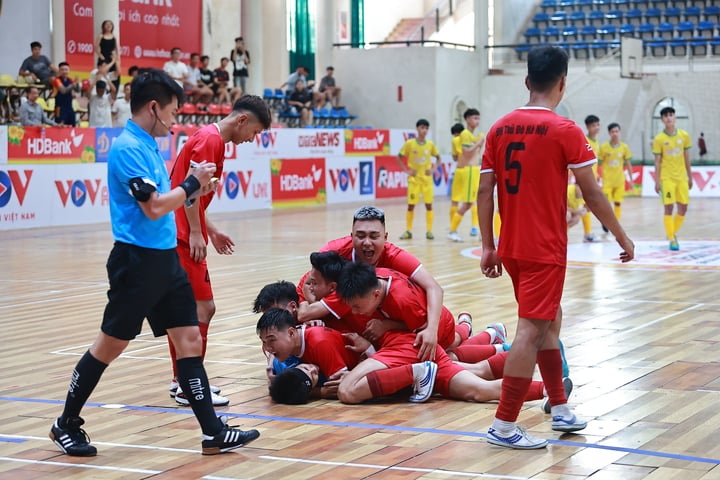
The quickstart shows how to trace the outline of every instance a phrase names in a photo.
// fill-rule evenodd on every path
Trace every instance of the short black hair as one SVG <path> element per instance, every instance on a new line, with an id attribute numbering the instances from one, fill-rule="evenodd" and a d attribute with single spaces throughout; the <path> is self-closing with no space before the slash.
<path id="1" fill-rule="evenodd" d="M 30 43 L 31 49 L 37 47 L 42 48 L 42 44 L 41 43 L 37 41 L 34 41 Z"/>
<path id="2" fill-rule="evenodd" d="M 553 46 L 540 46 L 532 49 L 528 54 L 527 64 L 528 68 L 528 81 L 532 90 L 539 92 L 546 92 L 558 83 L 563 76 L 567 75 L 569 59 L 567 51 L 561 48 Z"/>
<path id="3" fill-rule="evenodd" d="M 296 323 L 292 314 L 288 311 L 286 309 L 273 307 L 264 312 L 258 321 L 256 327 L 256 331 L 258 335 L 272 328 L 276 328 L 279 331 L 294 327 Z"/>
<path id="4" fill-rule="evenodd" d="M 430 125 L 428 120 L 421 118 L 416 123 L 416 127 L 425 126 L 429 128 Z"/>
<path id="5" fill-rule="evenodd" d="M 242 95 L 235 103 L 233 106 L 233 112 L 241 113 L 242 112 L 248 112 L 254 114 L 262 125 L 265 130 L 269 129 L 271 125 L 271 113 L 267 103 L 260 96 L 250 95 Z"/>
<path id="6" fill-rule="evenodd" d="M 98 80 L 95 85 L 96 85 L 96 88 L 100 88 L 104 89 L 107 88 L 107 84 L 106 82 L 102 80 Z"/>
<path id="7" fill-rule="evenodd" d="M 278 403 L 294 405 L 306 404 L 309 400 L 312 389 L 312 380 L 305 372 L 295 367 L 293 367 L 283 371 L 274 378 L 270 384 L 269 391 L 272 400 Z"/>
<path id="8" fill-rule="evenodd" d="M 325 68 L 327 69 L 325 70 L 330 70 L 334 71 L 334 67 L 333 66 L 329 66 Z"/>
<path id="9" fill-rule="evenodd" d="M 462 132 L 465 128 L 461 123 L 455 123 L 451 128 L 451 134 L 458 134 Z"/>
<path id="10" fill-rule="evenodd" d="M 358 297 L 365 296 L 378 286 L 378 279 L 376 275 L 375 267 L 365 262 L 348 262 L 343 268 L 340 275 L 337 286 L 337 292 L 341 299 L 346 302 Z"/>
<path id="11" fill-rule="evenodd" d="M 178 104 L 184 103 L 184 93 L 182 88 L 167 73 L 162 70 L 151 68 L 141 70 L 131 83 L 131 111 L 133 115 L 141 110 L 145 105 L 154 100 L 163 108 L 167 105 L 176 97 Z"/>
<path id="12" fill-rule="evenodd" d="M 608 132 L 609 132 L 614 128 L 621 128 L 619 124 L 620 123 L 614 122 L 612 123 L 610 123 L 607 127 Z"/>
<path id="13" fill-rule="evenodd" d="M 310 253 L 310 262 L 313 268 L 318 271 L 325 280 L 329 282 L 336 282 L 339 280 L 341 272 L 345 264 L 348 263 L 347 259 L 339 255 L 337 251 L 331 250 L 333 251 L 317 252 Z"/>
<path id="14" fill-rule="evenodd" d="M 385 215 L 383 210 L 379 208 L 372 206 L 362 206 L 355 211 L 353 217 L 353 226 L 357 221 L 370 220 L 379 220 L 385 227 Z"/>
<path id="15" fill-rule="evenodd" d="M 64 61 L 58 64 L 58 68 L 59 67 L 67 66 L 70 67 L 69 63 Z"/>
<path id="16" fill-rule="evenodd" d="M 465 119 L 466 119 L 471 116 L 480 115 L 480 113 L 477 109 L 473 108 L 469 108 L 464 112 L 463 117 Z"/>
<path id="17" fill-rule="evenodd" d="M 261 313 L 279 304 L 286 304 L 292 301 L 299 303 L 299 298 L 296 287 L 293 283 L 282 280 L 264 286 L 257 295 L 253 305 L 253 313 Z"/>
<path id="18" fill-rule="evenodd" d="M 594 123 L 599 123 L 600 121 L 599 117 L 595 116 L 597 115 L 589 115 L 585 118 L 584 122 L 586 126 L 589 126 Z"/>
<path id="19" fill-rule="evenodd" d="M 203 62 L 206 60 L 209 60 L 209 56 L 208 55 L 204 55 L 200 57 L 200 61 Z"/>
<path id="20" fill-rule="evenodd" d="M 139 72 L 140 68 L 136 65 L 132 65 L 128 70 L 128 75 L 132 76 L 134 73 Z"/>
<path id="21" fill-rule="evenodd" d="M 173 47 L 171 50 L 171 55 L 177 51 L 180 52 L 182 52 L 182 49 L 179 47 Z"/>
<path id="22" fill-rule="evenodd" d="M 664 107 L 660 112 L 661 117 L 662 117 L 669 114 L 675 114 L 675 110 L 673 107 L 667 106 L 669 107 Z"/>
<path id="23" fill-rule="evenodd" d="M 241 41 L 243 41 L 243 37 L 241 36 L 237 37 L 233 40 L 236 42 Z"/>

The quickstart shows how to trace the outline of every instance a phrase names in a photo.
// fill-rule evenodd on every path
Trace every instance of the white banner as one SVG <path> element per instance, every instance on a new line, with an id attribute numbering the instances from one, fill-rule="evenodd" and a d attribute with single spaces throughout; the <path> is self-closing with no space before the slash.
<path id="1" fill-rule="evenodd" d="M 8 138 L 8 129 L 6 125 L 0 125 L 0 165 L 8 164 L 8 146 L 7 142 Z"/>
<path id="2" fill-rule="evenodd" d="M 690 198 L 709 197 L 720 197 L 720 166 L 692 166 L 693 185 L 690 194 Z M 657 197 L 658 195 L 655 191 L 655 171 L 654 166 L 643 166 L 643 173 L 642 196 L 647 197 Z"/>
<path id="3" fill-rule="evenodd" d="M 337 157 L 335 158 L 326 158 L 326 181 L 327 203 L 333 203 L 348 202 L 364 200 L 372 202 L 374 198 L 374 157 Z"/>
<path id="4" fill-rule="evenodd" d="M 271 189 L 269 159 L 255 159 L 251 161 L 235 160 L 225 160 L 220 181 L 213 200 L 208 208 L 208 212 L 226 212 L 262 209 L 270 209 L 272 194 Z"/>
<path id="5" fill-rule="evenodd" d="M 294 158 L 341 157 L 345 155 L 344 129 L 274 129 L 258 134 L 253 142 L 237 145 L 237 159 L 255 157 L 289 159 Z"/>

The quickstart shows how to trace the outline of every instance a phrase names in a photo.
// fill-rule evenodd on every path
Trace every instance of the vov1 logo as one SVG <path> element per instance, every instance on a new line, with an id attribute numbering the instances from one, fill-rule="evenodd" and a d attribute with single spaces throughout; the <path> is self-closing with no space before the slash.
<path id="1" fill-rule="evenodd" d="M 14 192 L 20 206 L 23 204 L 33 172 L 33 170 L 24 170 L 21 172 L 14 170 L 10 170 L 6 171 L 0 170 L 0 208 L 5 207 L 11 200 Z"/>
<path id="2" fill-rule="evenodd" d="M 354 190 L 356 182 L 358 178 L 359 171 L 359 167 L 352 168 L 335 168 L 329 169 L 329 175 L 333 189 L 335 191 L 339 190 L 345 192 L 349 190 Z"/>
<path id="3" fill-rule="evenodd" d="M 99 193 L 101 197 L 101 205 L 106 205 L 108 202 L 108 193 L 106 185 L 101 187 L 101 179 L 97 179 L 91 180 L 85 179 L 83 180 L 68 180 L 62 181 L 56 180 L 55 184 L 63 206 L 67 206 L 68 198 L 77 207 L 81 207 L 89 199 L 91 205 L 95 205 Z"/>

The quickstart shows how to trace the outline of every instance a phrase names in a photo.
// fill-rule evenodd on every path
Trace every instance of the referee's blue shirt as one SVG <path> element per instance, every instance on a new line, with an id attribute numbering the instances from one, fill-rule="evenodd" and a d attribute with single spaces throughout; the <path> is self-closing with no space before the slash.
<path id="1" fill-rule="evenodd" d="M 169 213 L 156 220 L 149 219 L 143 212 L 138 202 L 130 192 L 129 185 L 130 179 L 138 177 L 152 181 L 156 186 L 158 194 L 170 191 L 170 182 L 169 175 L 154 138 L 131 119 L 129 119 L 124 130 L 111 147 L 108 159 L 108 185 L 111 220 L 114 240 L 146 248 L 166 250 L 175 248 L 177 242 L 174 212 Z"/>

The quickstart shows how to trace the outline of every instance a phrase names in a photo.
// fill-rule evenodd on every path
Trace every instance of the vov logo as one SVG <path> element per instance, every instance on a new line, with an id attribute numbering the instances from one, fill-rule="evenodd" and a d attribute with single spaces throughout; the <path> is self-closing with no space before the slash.
<path id="1" fill-rule="evenodd" d="M 352 168 L 337 168 L 329 169 L 329 174 L 332 186 L 335 191 L 339 190 L 344 192 L 349 190 L 354 190 L 359 172 L 359 167 Z"/>
<path id="2" fill-rule="evenodd" d="M 248 190 L 252 176 L 253 171 L 223 171 L 221 179 L 221 183 L 218 187 L 215 194 L 221 199 L 223 191 L 228 199 L 235 199 L 241 191 L 243 197 L 247 197 Z"/>
<path id="3" fill-rule="evenodd" d="M 0 208 L 4 207 L 9 203 L 12 198 L 14 193 L 20 206 L 23 204 L 33 172 L 33 170 L 24 170 L 21 172 L 14 170 L 10 170 L 6 171 L 0 170 Z"/>
<path id="4" fill-rule="evenodd" d="M 101 194 L 101 204 L 104 205 L 108 203 L 108 193 L 106 185 L 101 187 L 101 179 L 97 179 L 91 180 L 86 179 L 82 180 L 68 180 L 62 181 L 56 180 L 55 184 L 63 206 L 66 207 L 69 199 L 77 207 L 81 207 L 89 199 L 91 205 L 95 205 L 98 195 Z"/>

